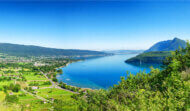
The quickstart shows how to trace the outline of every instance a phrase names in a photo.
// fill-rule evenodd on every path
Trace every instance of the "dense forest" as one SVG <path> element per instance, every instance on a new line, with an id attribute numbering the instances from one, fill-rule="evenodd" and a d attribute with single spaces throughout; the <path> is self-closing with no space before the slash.
<path id="1" fill-rule="evenodd" d="M 185 111 L 190 110 L 190 44 L 187 42 L 187 48 L 183 49 L 172 52 L 171 56 L 167 57 L 163 63 L 165 68 L 162 70 L 151 68 L 151 72 L 147 74 L 144 72 L 140 72 L 135 75 L 128 73 L 126 77 L 121 77 L 121 81 L 116 85 L 107 90 L 100 90 L 88 91 L 86 95 L 82 93 L 79 95 L 77 94 L 73 96 L 78 102 L 79 110 L 83 111 L 87 110 L 88 111 L 130 111 L 128 110 L 136 111 L 134 110 L 145 111 Z"/>
<path id="2" fill-rule="evenodd" d="M 138 63 L 138 64 L 142 62 L 143 63 L 162 63 L 165 58 L 171 55 L 171 52 L 169 51 L 158 51 L 154 52 L 148 52 L 142 53 L 125 61 L 127 63 L 136 63 L 134 64 Z"/>

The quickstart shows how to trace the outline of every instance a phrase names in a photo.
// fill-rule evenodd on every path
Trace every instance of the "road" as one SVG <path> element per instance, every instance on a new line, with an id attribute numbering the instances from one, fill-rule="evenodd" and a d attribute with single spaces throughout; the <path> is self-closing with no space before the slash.
<path id="1" fill-rule="evenodd" d="M 49 78 L 47 76 L 47 74 L 46 74 L 41 71 L 42 74 L 51 82 L 52 86 L 46 88 L 55 88 L 67 91 L 77 94 L 79 93 L 77 92 L 72 91 L 65 89 L 64 89 L 59 86 Z M 43 89 L 44 89 L 44 88 L 43 87 Z"/>
<path id="2" fill-rule="evenodd" d="M 54 103 L 53 102 L 42 97 L 31 93 L 32 92 L 29 92 L 23 89 L 20 90 L 32 96 L 36 97 L 36 98 L 46 102 Z"/>

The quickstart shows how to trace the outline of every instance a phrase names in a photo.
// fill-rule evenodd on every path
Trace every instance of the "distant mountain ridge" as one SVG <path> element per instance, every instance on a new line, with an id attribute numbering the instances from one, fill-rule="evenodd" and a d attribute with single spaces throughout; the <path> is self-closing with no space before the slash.
<path id="1" fill-rule="evenodd" d="M 2 53 L 14 56 L 81 56 L 94 55 L 98 55 L 98 56 L 102 55 L 106 55 L 106 53 L 97 51 L 84 50 L 74 49 L 64 49 L 48 48 L 39 46 L 29 45 L 23 45 L 7 43 L 0 43 L 0 53 Z"/>
<path id="2" fill-rule="evenodd" d="M 151 47 L 147 50 L 144 52 L 148 52 L 161 51 L 174 51 L 179 49 L 179 47 L 184 48 L 186 47 L 186 41 L 180 39 L 175 37 L 173 40 L 162 41 L 157 43 Z"/>
<path id="3" fill-rule="evenodd" d="M 117 54 L 136 54 L 141 53 L 145 50 L 106 50 L 102 52 L 108 53 Z"/>

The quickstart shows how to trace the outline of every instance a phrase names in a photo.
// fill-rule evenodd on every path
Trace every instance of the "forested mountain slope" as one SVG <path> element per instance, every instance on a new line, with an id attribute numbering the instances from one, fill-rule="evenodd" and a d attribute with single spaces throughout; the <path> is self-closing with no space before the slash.
<path id="1" fill-rule="evenodd" d="M 147 50 L 140 54 L 135 57 L 133 57 L 125 61 L 127 63 L 162 63 L 163 61 L 166 57 L 171 55 L 170 51 L 180 50 L 179 49 L 179 48 L 184 49 L 186 47 L 186 43 L 185 41 L 178 38 L 174 38 L 173 40 L 162 41 L 157 43 L 151 47 Z"/>
<path id="2" fill-rule="evenodd" d="M 94 55 L 106 55 L 106 53 L 97 51 L 84 50 L 70 49 L 61 49 L 49 48 L 37 46 L 27 45 L 22 45 L 6 43 L 0 43 L 0 53 L 3 53 L 14 56 L 77 56 Z"/>
<path id="3" fill-rule="evenodd" d="M 145 63 L 160 63 L 158 64 L 162 63 L 165 58 L 171 55 L 171 51 L 156 51 L 154 52 L 145 52 L 140 54 L 125 61 L 125 62 L 130 63 L 138 63 L 136 64 Z"/>
<path id="4" fill-rule="evenodd" d="M 186 42 L 185 41 L 178 38 L 174 38 L 173 40 L 162 41 L 157 43 L 151 47 L 147 50 L 144 52 L 148 52 L 161 51 L 174 51 L 179 49 L 179 47 L 184 48 L 186 47 Z"/>

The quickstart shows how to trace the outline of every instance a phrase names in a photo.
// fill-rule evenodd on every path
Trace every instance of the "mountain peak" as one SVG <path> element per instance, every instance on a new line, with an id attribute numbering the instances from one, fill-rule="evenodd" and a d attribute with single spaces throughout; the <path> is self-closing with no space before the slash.
<path id="1" fill-rule="evenodd" d="M 147 50 L 144 52 L 148 52 L 161 51 L 174 51 L 179 49 L 179 47 L 184 48 L 186 47 L 186 42 L 185 41 L 180 39 L 176 37 L 172 40 L 162 41 L 157 43 L 151 47 Z"/>
<path id="2" fill-rule="evenodd" d="M 180 40 L 182 39 L 176 38 L 178 37 L 174 37 L 173 41 Z"/>

